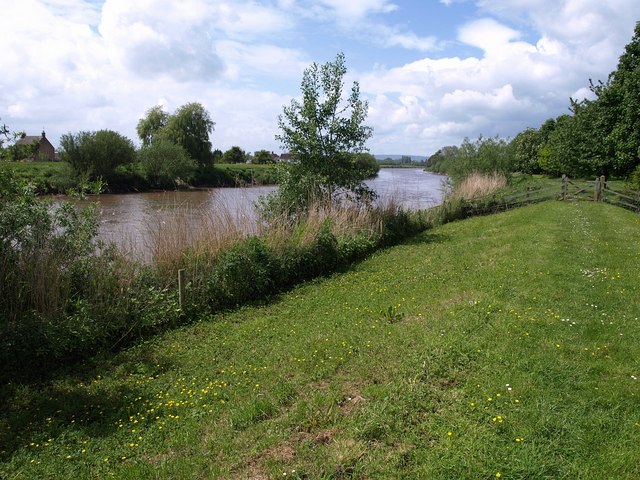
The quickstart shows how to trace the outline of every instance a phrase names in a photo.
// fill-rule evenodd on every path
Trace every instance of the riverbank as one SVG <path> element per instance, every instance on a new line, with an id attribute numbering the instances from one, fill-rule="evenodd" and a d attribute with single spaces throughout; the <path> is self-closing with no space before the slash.
<path id="1" fill-rule="evenodd" d="M 15 180 L 32 185 L 38 194 L 63 194 L 72 189 L 77 189 L 81 187 L 77 180 L 72 174 L 68 165 L 64 162 L 2 162 L 0 168 L 10 171 Z M 275 165 L 229 164 L 217 164 L 210 168 L 200 172 L 191 186 L 205 188 L 228 187 L 238 187 L 252 185 L 273 185 L 277 183 Z M 112 181 L 105 188 L 106 192 L 113 193 L 147 192 L 152 190 L 141 173 L 132 167 L 126 170 L 117 172 Z"/>
<path id="2" fill-rule="evenodd" d="M 426 231 L 405 244 L 377 253 L 348 272 L 300 286 L 271 303 L 199 318 L 199 323 L 167 333 L 112 357 L 93 359 L 42 385 L 9 385 L 2 388 L 2 403 L 7 406 L 0 414 L 0 476 L 11 478 L 103 477 L 134 478 L 325 478 L 350 476 L 368 478 L 637 478 L 640 438 L 638 402 L 640 376 L 637 311 L 640 232 L 637 215 L 602 203 L 547 202 L 503 213 L 451 223 Z"/>

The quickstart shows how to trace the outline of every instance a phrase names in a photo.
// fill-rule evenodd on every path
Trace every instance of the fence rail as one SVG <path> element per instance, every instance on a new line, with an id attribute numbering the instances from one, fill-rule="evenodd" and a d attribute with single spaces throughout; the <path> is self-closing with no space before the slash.
<path id="1" fill-rule="evenodd" d="M 486 210 L 501 210 L 549 200 L 578 200 L 600 202 L 604 202 L 622 207 L 640 214 L 640 192 L 629 191 L 623 192 L 614 190 L 607 185 L 606 177 L 602 176 L 592 181 L 571 180 L 564 174 L 560 185 L 544 184 L 537 188 L 528 187 L 526 191 L 500 197 L 495 195 L 477 199 L 470 203 L 470 208 L 477 211 Z"/>

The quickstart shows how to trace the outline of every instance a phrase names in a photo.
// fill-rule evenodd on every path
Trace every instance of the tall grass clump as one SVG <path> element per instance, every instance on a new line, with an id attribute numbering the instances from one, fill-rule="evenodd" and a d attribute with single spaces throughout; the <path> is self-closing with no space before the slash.
<path id="1" fill-rule="evenodd" d="M 189 287 L 188 297 L 203 299 L 201 304 L 191 306 L 197 310 L 204 307 L 214 310 L 231 307 L 264 298 L 304 281 L 335 272 L 366 256 L 381 246 L 406 237 L 412 228 L 407 220 L 397 221 L 400 216 L 407 216 L 394 204 L 376 207 L 346 203 L 338 205 L 334 202 L 315 202 L 310 207 L 295 215 L 284 214 L 271 217 L 266 221 L 248 213 L 232 214 L 227 208 L 205 214 L 196 229 L 185 229 L 181 221 L 163 223 L 152 237 L 154 265 L 166 276 L 169 282 L 177 269 L 182 268 L 187 272 Z"/>
<path id="2" fill-rule="evenodd" d="M 56 366 L 85 357 L 99 349 L 108 349 L 157 329 L 160 324 L 175 323 L 179 317 L 176 294 L 168 290 L 155 270 L 126 259 L 113 247 L 106 246 L 96 240 L 98 222 L 97 211 L 91 206 L 81 209 L 70 203 L 52 204 L 37 198 L 29 188 L 19 185 L 8 175 L 0 178 L 0 284 L 3 290 L 0 299 L 0 362 L 4 367 L 0 373 L 0 380 L 45 371 Z"/>
<path id="3" fill-rule="evenodd" d="M 458 198 L 466 200 L 473 200 L 482 197 L 494 194 L 501 189 L 507 186 L 508 180 L 504 174 L 496 172 L 485 174 L 473 172 L 458 183 L 451 195 L 452 198 Z"/>
<path id="4" fill-rule="evenodd" d="M 473 172 L 451 184 L 442 203 L 434 208 L 414 214 L 419 217 L 418 223 L 423 230 L 431 227 L 466 218 L 478 214 L 483 214 L 494 210 L 499 202 L 499 198 L 495 196 L 508 185 L 508 178 L 502 174 L 497 172 L 485 174 L 477 172 Z"/>

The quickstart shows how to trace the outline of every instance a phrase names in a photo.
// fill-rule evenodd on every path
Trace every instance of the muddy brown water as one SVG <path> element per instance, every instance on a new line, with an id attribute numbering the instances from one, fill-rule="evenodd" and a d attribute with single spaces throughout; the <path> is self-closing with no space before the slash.
<path id="1" fill-rule="evenodd" d="M 178 219 L 182 229 L 198 228 L 205 218 L 210 222 L 212 218 L 224 217 L 226 223 L 230 221 L 250 231 L 255 227 L 256 221 L 254 205 L 259 198 L 277 189 L 274 185 L 261 187 L 231 188 L 217 188 L 188 191 L 151 192 L 127 194 L 104 194 L 92 198 L 87 201 L 97 202 L 100 217 L 99 238 L 107 242 L 113 242 L 138 256 L 148 257 L 153 244 L 168 224 L 175 226 Z M 392 198 L 407 209 L 423 209 L 436 205 L 441 201 L 443 182 L 446 177 L 429 173 L 418 168 L 386 169 L 382 168 L 377 178 L 365 182 L 376 191 L 382 201 Z"/>

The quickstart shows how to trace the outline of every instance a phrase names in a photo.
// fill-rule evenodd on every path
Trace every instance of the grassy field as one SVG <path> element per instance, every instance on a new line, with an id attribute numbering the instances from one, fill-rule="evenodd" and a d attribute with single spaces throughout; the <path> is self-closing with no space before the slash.
<path id="1" fill-rule="evenodd" d="M 52 190 L 61 191 L 76 185 L 70 178 L 70 170 L 68 165 L 64 162 L 1 162 L 0 169 L 5 169 L 11 172 L 14 178 L 19 182 L 30 183 L 40 192 L 46 193 Z"/>
<path id="2" fill-rule="evenodd" d="M 266 304 L 221 314 L 166 334 L 110 358 L 100 358 L 57 377 L 45 385 L 5 385 L 0 392 L 0 477 L 8 479 L 57 478 L 115 478 L 338 479 L 342 478 L 509 479 L 557 479 L 640 478 L 640 359 L 639 324 L 640 217 L 606 204 L 547 202 L 503 213 L 451 223 L 428 231 L 403 245 L 380 252 L 348 272 L 305 285 Z"/>

